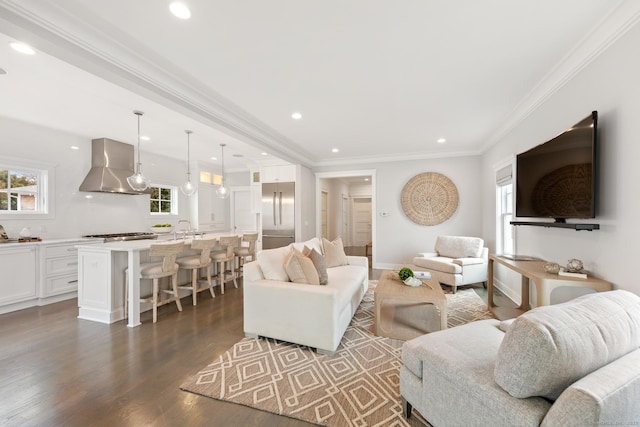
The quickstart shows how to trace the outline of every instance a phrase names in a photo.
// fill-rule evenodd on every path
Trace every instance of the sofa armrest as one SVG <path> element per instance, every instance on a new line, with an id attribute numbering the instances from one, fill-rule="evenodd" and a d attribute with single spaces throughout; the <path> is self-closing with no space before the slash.
<path id="1" fill-rule="evenodd" d="M 541 426 L 627 425 L 636 425 L 640 419 L 640 363 L 640 348 L 617 359 L 575 382 L 563 392 L 555 402 L 543 420 Z"/>
<path id="2" fill-rule="evenodd" d="M 253 281 L 244 280 L 243 288 L 244 310 L 244 332 L 249 336 L 263 336 L 287 341 L 331 351 L 334 351 L 339 343 L 339 338 L 335 344 L 333 331 L 339 329 L 336 325 L 340 317 L 338 301 L 340 297 L 340 290 L 334 287 L 303 284 L 264 279 Z"/>
<path id="3" fill-rule="evenodd" d="M 437 257 L 440 255 L 436 252 L 426 252 L 422 253 L 418 253 L 417 256 L 417 257 L 430 258 Z"/>
<path id="4" fill-rule="evenodd" d="M 368 286 L 369 274 L 369 268 L 368 259 L 367 257 L 357 256 L 347 256 L 347 260 L 349 265 L 366 267 L 365 268 L 366 273 L 365 280 L 365 290 Z"/>
<path id="5" fill-rule="evenodd" d="M 473 258 L 469 257 L 471 258 L 461 258 L 453 259 L 452 262 L 461 266 L 469 265 L 482 264 L 487 262 L 482 258 Z"/>

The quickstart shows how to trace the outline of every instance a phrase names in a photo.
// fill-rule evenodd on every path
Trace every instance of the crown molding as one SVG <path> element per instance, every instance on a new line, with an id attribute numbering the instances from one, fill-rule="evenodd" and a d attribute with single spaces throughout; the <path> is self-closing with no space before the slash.
<path id="1" fill-rule="evenodd" d="M 497 143 L 541 106 L 552 96 L 562 88 L 580 72 L 603 53 L 614 43 L 623 36 L 640 21 L 640 2 L 633 0 L 623 0 L 616 9 L 603 17 L 598 25 L 589 33 L 553 68 L 541 80 L 520 102 L 510 114 L 506 121 L 496 132 L 492 134 L 482 146 L 480 152 L 484 153 Z"/>
<path id="2" fill-rule="evenodd" d="M 403 162 L 419 160 L 428 160 L 446 158 L 479 156 L 483 153 L 479 150 L 471 151 L 453 151 L 431 152 L 406 152 L 393 155 L 361 156 L 357 157 L 345 157 L 334 159 L 323 159 L 314 163 L 314 167 L 344 166 L 370 164 L 374 164 L 396 162 Z"/>
<path id="3" fill-rule="evenodd" d="M 306 165 L 312 164 L 311 155 L 294 142 L 263 123 L 197 80 L 186 71 L 165 60 L 157 53 L 131 40 L 118 40 L 118 33 L 111 28 L 107 31 L 108 22 L 86 22 L 58 4 L 45 1 L 25 3 L 18 0 L 0 0 L 0 30 L 8 34 L 29 40 L 32 45 L 42 51 L 138 94 L 212 126 L 262 150 L 268 151 L 291 162 Z"/>

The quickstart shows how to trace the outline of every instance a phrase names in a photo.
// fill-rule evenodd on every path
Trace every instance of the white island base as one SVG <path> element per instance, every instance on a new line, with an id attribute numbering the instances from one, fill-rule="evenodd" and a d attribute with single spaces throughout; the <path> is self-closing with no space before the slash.
<path id="1" fill-rule="evenodd" d="M 151 244 L 159 242 L 155 240 L 134 240 L 88 245 L 80 245 L 76 246 L 78 250 L 78 303 L 79 311 L 78 318 L 108 324 L 124 319 L 125 268 L 129 267 L 127 271 L 129 282 L 128 309 L 129 313 L 127 327 L 135 327 L 140 325 L 140 312 L 151 309 L 151 304 L 140 303 L 141 287 L 143 295 L 151 293 L 151 281 L 144 281 L 141 286 L 140 275 L 140 263 L 149 261 L 148 251 Z M 185 250 L 179 256 L 187 256 L 199 253 L 190 249 L 191 239 L 185 239 Z M 190 282 L 190 271 L 181 271 L 179 277 L 181 283 Z M 181 290 L 185 296 L 190 294 L 190 290 Z M 216 234 L 204 237 L 217 237 L 221 236 Z"/>

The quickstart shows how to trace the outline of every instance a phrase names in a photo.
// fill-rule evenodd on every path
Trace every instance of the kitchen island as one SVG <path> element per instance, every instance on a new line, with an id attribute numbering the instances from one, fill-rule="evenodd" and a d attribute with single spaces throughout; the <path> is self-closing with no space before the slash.
<path id="1" fill-rule="evenodd" d="M 151 289 L 150 283 L 140 283 L 140 263 L 149 262 L 148 249 L 158 240 L 133 240 L 131 241 L 119 241 L 88 245 L 77 245 L 78 253 L 78 305 L 79 309 L 78 318 L 103 323 L 113 323 L 124 319 L 124 309 L 125 271 L 126 269 L 130 286 L 128 288 L 128 327 L 135 327 L 140 325 L 140 312 L 151 308 L 150 304 L 140 303 L 141 287 L 143 292 L 150 293 Z M 185 249 L 178 257 L 193 255 L 199 253 L 190 248 L 192 238 L 185 238 Z M 182 284 L 189 282 L 189 271 L 180 271 L 179 280 Z M 219 237 L 230 233 L 221 234 L 205 234 L 203 238 Z M 185 296 L 189 294 L 189 290 L 181 290 Z M 168 237 L 160 241 L 168 241 Z"/>

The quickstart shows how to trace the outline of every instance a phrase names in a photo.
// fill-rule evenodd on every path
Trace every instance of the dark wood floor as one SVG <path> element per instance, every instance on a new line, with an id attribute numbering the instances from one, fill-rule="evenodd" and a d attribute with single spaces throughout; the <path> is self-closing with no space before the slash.
<path id="1" fill-rule="evenodd" d="M 179 313 L 173 304 L 160 307 L 158 323 L 152 324 L 150 311 L 142 314 L 143 325 L 128 329 L 123 321 L 108 325 L 77 319 L 76 299 L 0 315 L 0 426 L 172 426 L 177 425 L 200 426 L 310 426 L 303 422 L 181 391 L 179 387 L 183 382 L 243 338 L 242 285 L 238 290 L 228 286 L 225 295 L 220 295 L 217 287 L 215 300 L 206 292 L 200 293 L 197 307 L 192 307 L 190 296 L 182 300 L 184 311 Z M 371 279 L 379 278 L 380 271 L 373 269 Z M 475 290 L 482 296 L 483 291 L 481 286 Z"/>
<path id="2" fill-rule="evenodd" d="M 76 299 L 41 307 L 36 307 L 0 316 L 0 426 L 246 426 L 310 426 L 303 422 L 181 391 L 180 385 L 243 337 L 242 288 L 227 287 L 225 294 L 212 299 L 208 292 L 201 293 L 196 307 L 191 306 L 190 297 L 183 299 L 183 312 L 179 313 L 174 305 L 161 306 L 158 323 L 152 324 L 150 311 L 142 315 L 143 324 L 136 328 L 127 328 L 124 321 L 106 325 L 77 319 Z"/>

